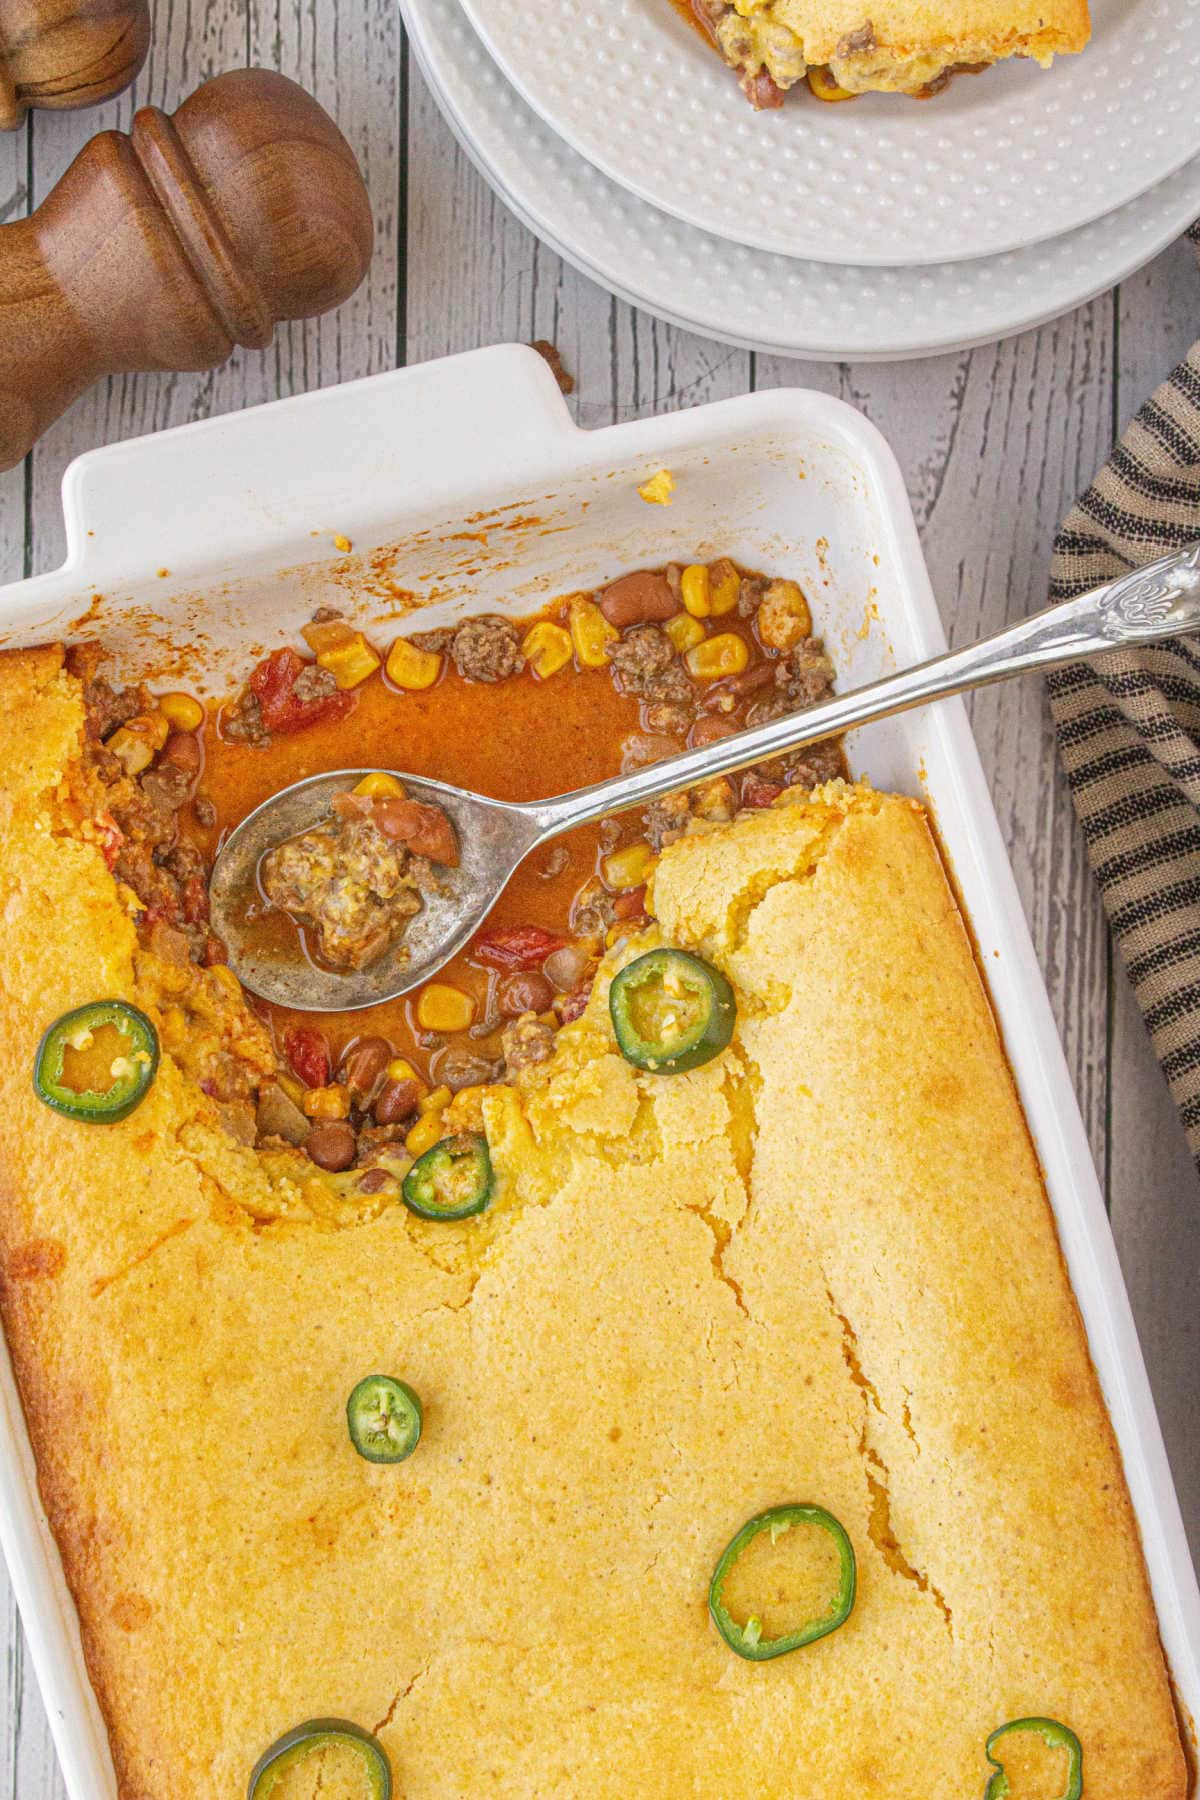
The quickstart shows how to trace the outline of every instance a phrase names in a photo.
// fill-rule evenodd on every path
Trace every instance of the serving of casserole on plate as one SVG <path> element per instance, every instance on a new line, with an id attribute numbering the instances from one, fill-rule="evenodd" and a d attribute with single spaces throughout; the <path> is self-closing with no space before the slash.
<path id="1" fill-rule="evenodd" d="M 1082 51 L 1091 33 L 1087 0 L 1058 0 L 1050 6 L 1027 0 L 1014 4 L 983 0 L 938 5 L 927 0 L 898 0 L 897 4 L 872 6 L 868 17 L 859 1 L 765 0 L 680 0 L 738 76 L 746 96 L 757 109 L 779 106 L 788 90 L 805 79 L 817 99 L 840 100 L 873 90 L 931 98 L 944 89 L 956 73 L 977 73 L 1014 55 L 1048 66 L 1055 56 Z"/>
<path id="2" fill-rule="evenodd" d="M 1173 1694 L 1193 1695 L 1195 1594 L 1102 1218 L 1083 1187 L 1077 1133 L 955 708 L 871 730 L 844 751 L 832 744 L 574 837 L 517 874 L 478 941 L 412 1000 L 349 1016 L 282 1015 L 240 991 L 205 920 L 206 865 L 223 829 L 299 773 L 355 768 L 352 877 L 301 857 L 263 928 L 300 936 L 316 958 L 368 961 L 455 851 L 387 770 L 432 774 L 513 798 L 571 785 L 796 706 L 931 645 L 893 464 L 857 416 L 819 396 L 771 396 L 586 438 L 570 431 L 549 374 L 501 350 L 88 458 L 68 488 L 72 536 L 90 561 L 8 594 L 4 693 L 2 1316 L 64 1591 L 13 1453 L 5 1467 L 5 1540 L 74 1795 L 196 1797 L 726 1794 L 1183 1800 L 1189 1780 Z M 224 566 L 171 493 L 223 492 Z M 1032 1143 L 977 960 L 984 958 L 1038 1145 Z M 114 531 L 113 499 L 141 492 L 143 532 Z M 488 462 L 488 420 L 505 420 L 505 479 Z M 113 1755 L 89 1732 L 85 1664 Z M 273 496 L 244 480 L 276 448 Z M 313 560 L 313 528 L 354 547 Z"/>

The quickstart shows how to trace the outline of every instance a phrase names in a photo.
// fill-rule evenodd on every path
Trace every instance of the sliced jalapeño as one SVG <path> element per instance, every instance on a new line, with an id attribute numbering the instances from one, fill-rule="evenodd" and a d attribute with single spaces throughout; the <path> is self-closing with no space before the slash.
<path id="1" fill-rule="evenodd" d="M 36 1094 L 47 1106 L 69 1118 L 88 1123 L 110 1123 L 126 1118 L 143 1101 L 153 1081 L 160 1056 L 154 1024 L 140 1010 L 118 999 L 95 1001 L 64 1014 L 46 1030 L 36 1054 L 33 1077 Z"/>
<path id="2" fill-rule="evenodd" d="M 649 952 L 626 965 L 613 979 L 609 995 L 610 1012 L 619 1050 L 636 1068 L 655 1073 L 678 1073 L 696 1069 L 716 1057 L 730 1043 L 736 1020 L 736 1002 L 731 985 L 716 968 L 689 953 L 666 946 Z"/>

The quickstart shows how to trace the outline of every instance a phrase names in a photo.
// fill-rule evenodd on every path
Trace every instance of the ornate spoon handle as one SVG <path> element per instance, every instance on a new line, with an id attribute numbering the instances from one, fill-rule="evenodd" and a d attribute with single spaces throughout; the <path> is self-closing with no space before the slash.
<path id="1" fill-rule="evenodd" d="M 1199 541 L 1133 573 L 1035 615 L 998 634 L 829 701 L 585 789 L 519 809 L 546 834 L 605 815 L 644 806 L 648 801 L 841 733 L 874 720 L 1026 672 L 1101 653 L 1123 644 L 1143 644 L 1200 630 L 1200 545 Z"/>

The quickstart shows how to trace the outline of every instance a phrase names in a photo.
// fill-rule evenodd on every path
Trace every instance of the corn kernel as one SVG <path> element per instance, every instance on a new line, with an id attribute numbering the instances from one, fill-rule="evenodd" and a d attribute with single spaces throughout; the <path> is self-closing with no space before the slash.
<path id="1" fill-rule="evenodd" d="M 810 609 L 803 593 L 796 583 L 786 580 L 775 580 L 767 587 L 759 607 L 756 623 L 759 636 L 768 648 L 785 652 L 811 634 L 812 622 Z"/>
<path id="2" fill-rule="evenodd" d="M 445 1032 L 465 1030 L 472 1024 L 475 1016 L 475 1003 L 472 997 L 461 989 L 442 983 L 432 982 L 422 990 L 417 1005 L 418 1024 L 423 1030 Z"/>
<path id="3" fill-rule="evenodd" d="M 688 652 L 685 660 L 689 673 L 697 680 L 710 681 L 738 674 L 748 666 L 749 654 L 745 641 L 734 633 L 722 633 L 708 639 Z"/>
<path id="4" fill-rule="evenodd" d="M 343 534 L 339 534 L 334 535 L 333 542 L 335 549 L 344 554 L 352 551 L 352 542 Z"/>
<path id="5" fill-rule="evenodd" d="M 609 927 L 605 935 L 605 947 L 612 948 L 628 931 L 629 927 L 622 923 L 616 923 Z"/>
<path id="6" fill-rule="evenodd" d="M 411 1081 L 415 1082 L 422 1091 L 426 1091 L 426 1085 L 413 1065 L 404 1058 L 395 1058 L 386 1066 L 385 1075 L 388 1082 Z"/>
<path id="7" fill-rule="evenodd" d="M 344 690 L 357 687 L 381 667 L 381 659 L 360 634 L 355 634 L 353 641 L 345 645 L 319 653 L 317 657 L 318 665 L 332 674 L 339 689 Z"/>
<path id="8" fill-rule="evenodd" d="M 407 796 L 403 785 L 395 775 L 382 771 L 373 771 L 362 778 L 353 789 L 353 794 L 372 798 L 383 797 L 403 799 Z"/>
<path id="9" fill-rule="evenodd" d="M 183 692 L 173 692 L 157 697 L 157 707 L 174 731 L 196 732 L 204 721 L 204 709 L 201 703 L 191 695 Z"/>
<path id="10" fill-rule="evenodd" d="M 827 102 L 839 102 L 858 98 L 856 94 L 840 86 L 834 78 L 830 70 L 824 66 L 814 66 L 807 70 L 806 79 L 812 93 L 819 100 Z"/>
<path id="11" fill-rule="evenodd" d="M 445 1112 L 444 1124 L 447 1131 L 484 1133 L 483 1098 L 490 1090 L 487 1086 L 480 1084 L 461 1089 L 453 1098 Z"/>
<path id="12" fill-rule="evenodd" d="M 349 1090 L 342 1084 L 332 1084 L 325 1087 L 305 1091 L 302 1102 L 302 1108 L 307 1117 L 320 1120 L 340 1120 L 348 1117 L 351 1104 Z"/>
<path id="13" fill-rule="evenodd" d="M 441 654 L 421 649 L 401 636 L 393 643 L 386 662 L 386 672 L 389 679 L 395 686 L 411 691 L 420 691 L 430 688 L 436 681 L 441 671 L 442 659 Z"/>
<path id="14" fill-rule="evenodd" d="M 425 1094 L 418 1103 L 419 1111 L 423 1114 L 434 1112 L 440 1114 L 450 1103 L 453 1097 L 451 1089 L 447 1085 L 442 1085 Z"/>
<path id="15" fill-rule="evenodd" d="M 712 616 L 722 616 L 736 609 L 740 595 L 741 579 L 736 567 L 729 558 L 720 558 L 709 566 L 710 602 Z"/>
<path id="16" fill-rule="evenodd" d="M 703 565 L 696 564 L 683 569 L 681 580 L 681 597 L 686 611 L 695 618 L 700 619 L 710 616 L 711 610 L 710 580 L 708 569 Z"/>
<path id="17" fill-rule="evenodd" d="M 664 628 L 677 653 L 682 655 L 705 639 L 706 632 L 703 623 L 685 611 L 677 615 L 666 623 Z"/>
<path id="18" fill-rule="evenodd" d="M 652 871 L 656 860 L 653 850 L 647 843 L 636 843 L 615 852 L 604 858 L 601 864 L 601 873 L 607 888 L 619 891 L 630 890 L 642 886 Z"/>
<path id="19" fill-rule="evenodd" d="M 608 665 L 608 645 L 618 639 L 619 633 L 605 618 L 595 603 L 578 596 L 571 603 L 569 611 L 570 633 L 576 656 L 581 666 L 587 668 L 602 668 Z"/>
<path id="20" fill-rule="evenodd" d="M 435 1147 L 444 1135 L 443 1123 L 439 1113 L 430 1112 L 421 1117 L 408 1133 L 405 1139 L 405 1147 L 412 1156 L 418 1157 Z"/>
<path id="21" fill-rule="evenodd" d="M 638 487 L 638 491 L 641 498 L 648 503 L 664 505 L 671 505 L 671 497 L 676 485 L 673 476 L 669 470 L 664 469 L 659 471 Z"/>
<path id="22" fill-rule="evenodd" d="M 526 635 L 522 645 L 522 652 L 539 678 L 545 680 L 557 673 L 570 662 L 573 652 L 571 633 L 552 621 L 544 620 L 536 623 Z"/>

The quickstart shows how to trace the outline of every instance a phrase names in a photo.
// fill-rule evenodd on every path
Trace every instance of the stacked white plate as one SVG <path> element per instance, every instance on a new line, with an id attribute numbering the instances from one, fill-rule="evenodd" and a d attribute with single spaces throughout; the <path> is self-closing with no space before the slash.
<path id="1" fill-rule="evenodd" d="M 1106 290 L 1146 262 L 1200 216 L 1200 0 L 1093 0 L 1093 37 L 1088 49 L 1045 70 L 1019 60 L 955 82 L 932 102 L 875 94 L 845 105 L 822 105 L 801 88 L 776 111 L 753 113 L 726 67 L 666 0 L 400 0 L 415 56 L 444 114 L 469 156 L 513 212 L 572 264 L 620 296 L 688 329 L 772 355 L 882 361 L 982 344 L 1043 322 Z"/>

